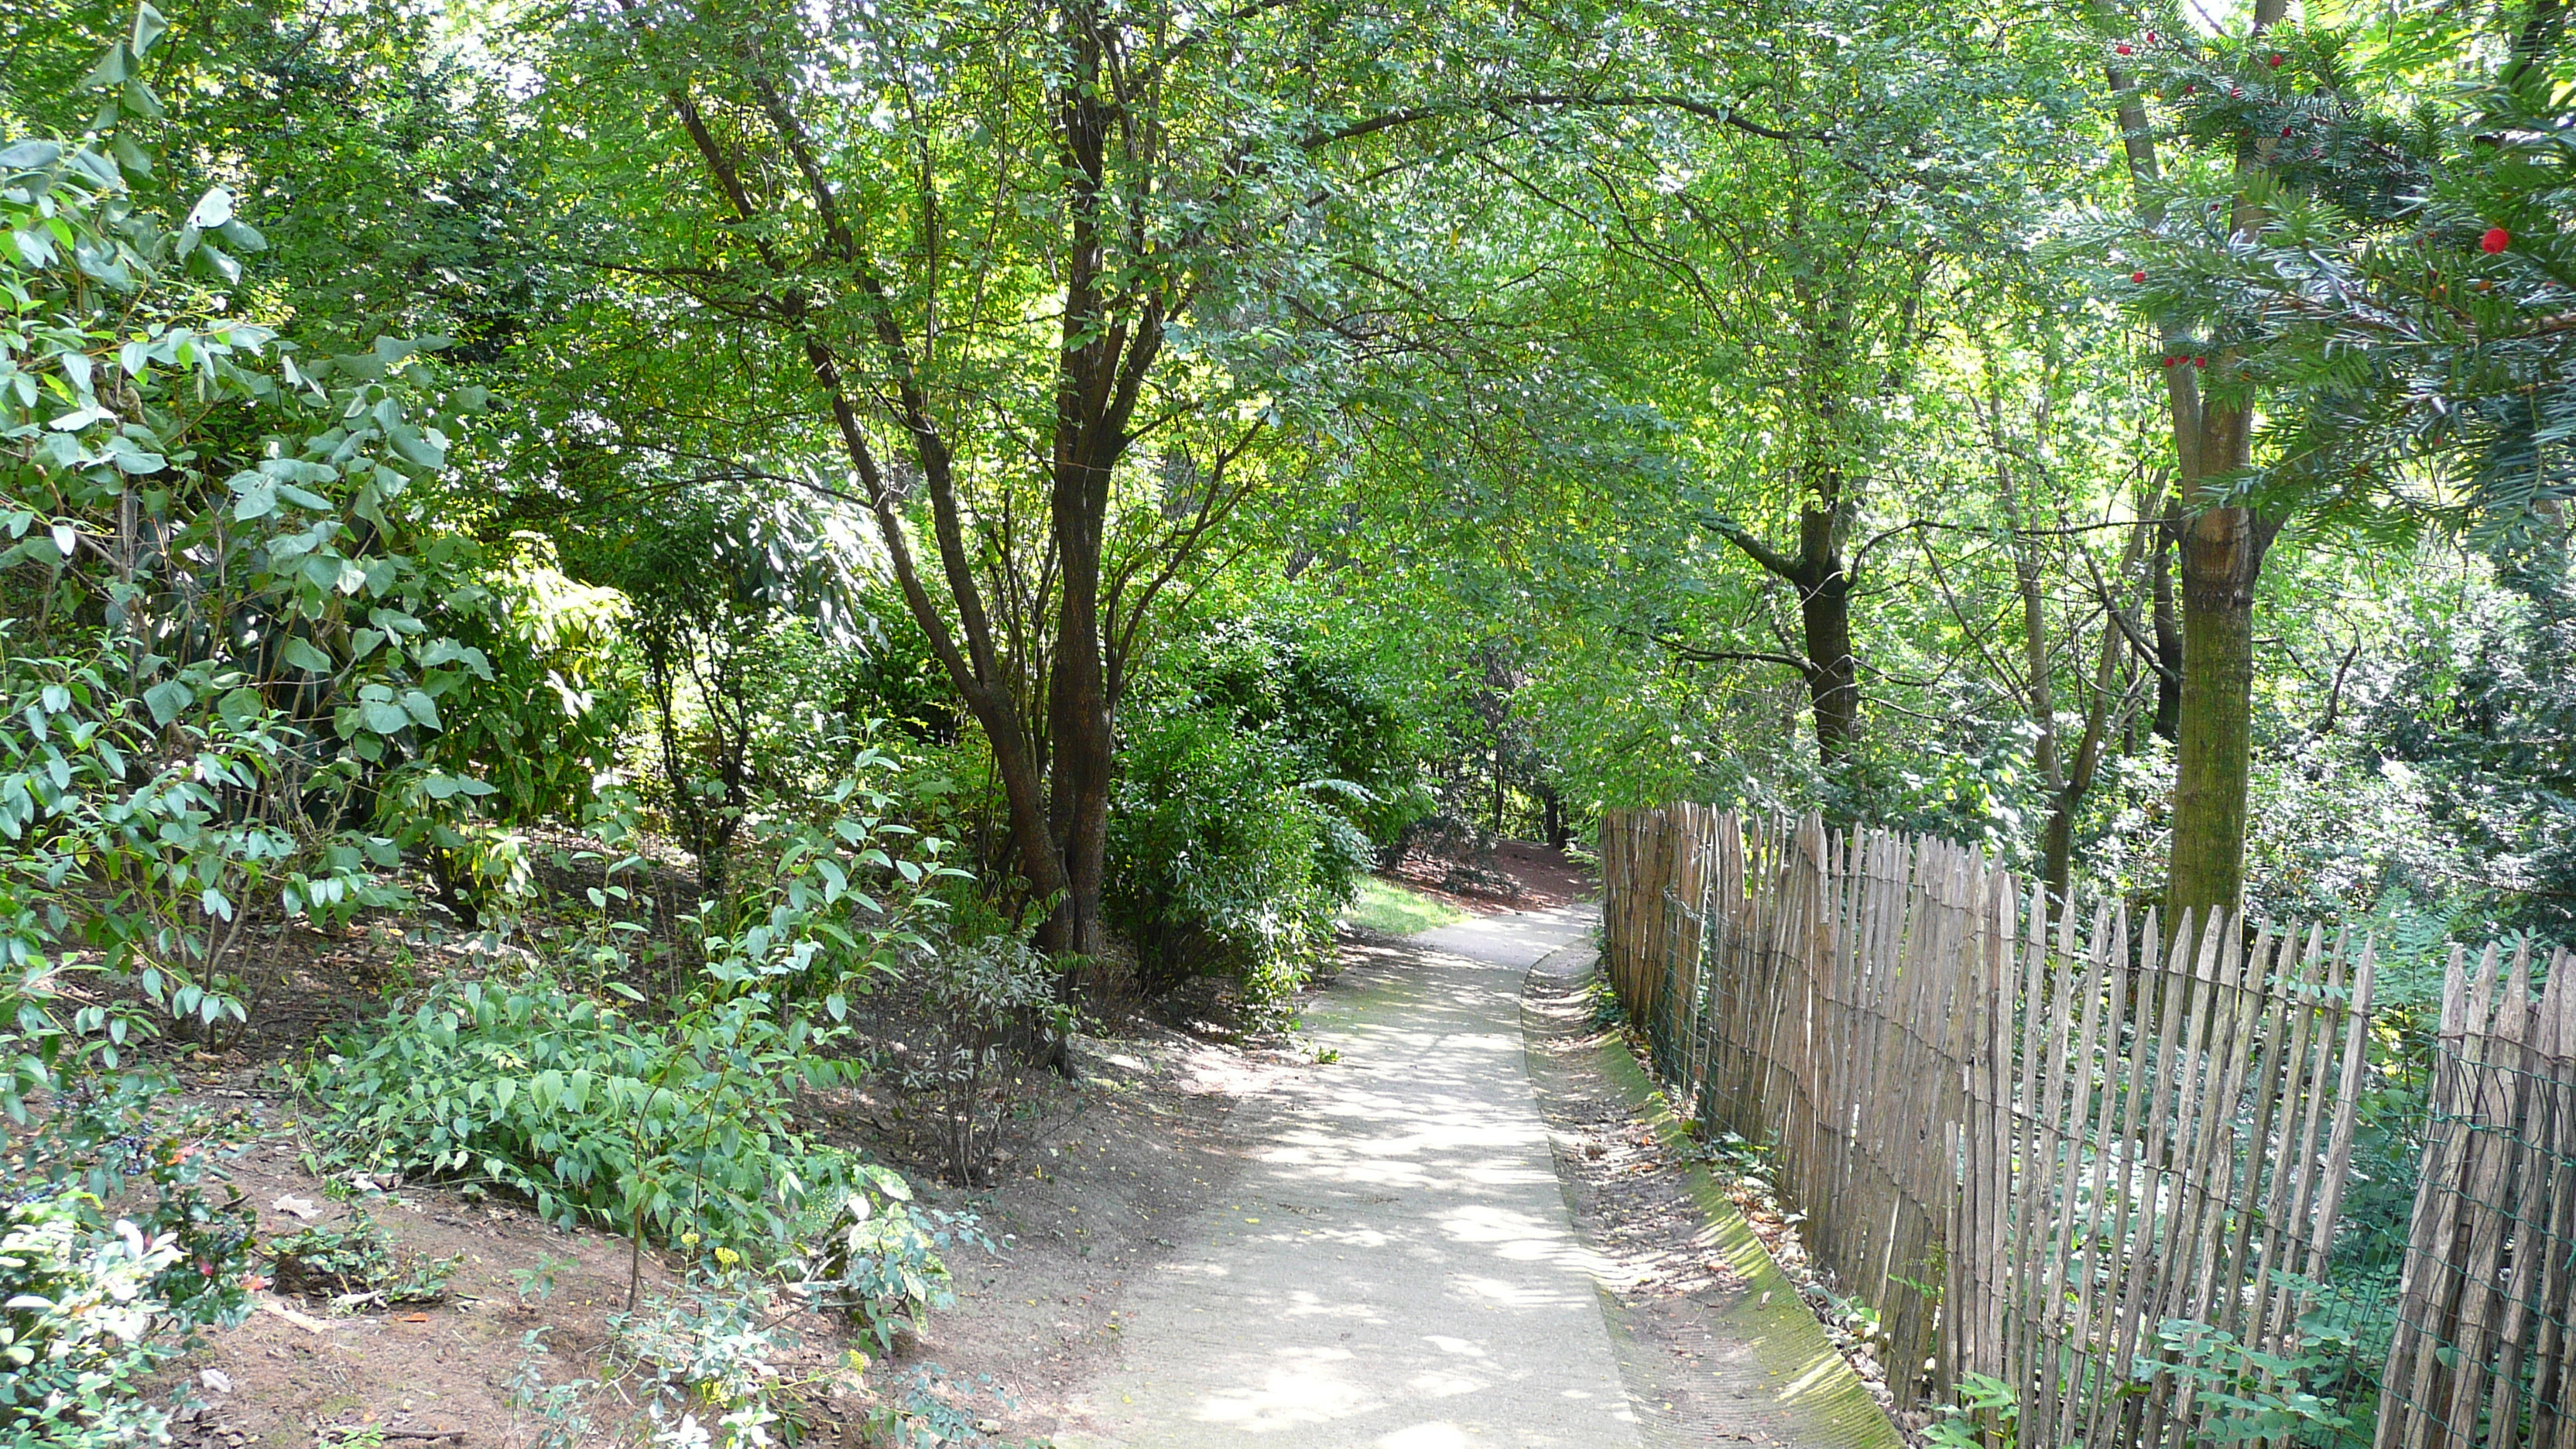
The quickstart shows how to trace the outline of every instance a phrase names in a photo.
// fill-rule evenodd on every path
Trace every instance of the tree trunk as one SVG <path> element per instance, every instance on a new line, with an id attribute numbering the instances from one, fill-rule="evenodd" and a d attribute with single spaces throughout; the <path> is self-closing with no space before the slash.
<path id="1" fill-rule="evenodd" d="M 2243 508 L 2212 508 L 2189 520 L 2181 548 L 2183 665 L 2172 844 L 2167 887 L 2168 919 L 2178 919 L 2181 912 L 2233 911 L 2241 903 L 2250 776 L 2253 591 L 2275 525 L 2268 525 Z M 2204 431 L 2204 442 L 2242 449 L 2242 414 L 2232 416 L 2236 438 L 2216 429 Z"/>
<path id="2" fill-rule="evenodd" d="M 2153 733 L 2169 742 L 2178 741 L 2182 706 L 2183 639 L 2177 615 L 2172 572 L 2172 551 L 2181 529 L 2179 502 L 2169 506 L 2158 526 L 2151 566 L 2153 636 L 2157 654 L 2151 662 L 2157 673 L 2156 704 Z"/>
<path id="3" fill-rule="evenodd" d="M 2242 897 L 2251 743 L 2252 606 L 2263 557 L 2280 524 L 2206 496 L 2205 489 L 2250 463 L 2251 398 L 2227 395 L 2224 401 L 2202 398 L 2197 365 L 2165 368 L 2183 524 L 2179 546 L 2182 601 L 2177 769 L 2166 899 L 2167 918 L 2238 910 Z M 2115 67 L 2107 73 L 2142 219 L 2151 229 L 2162 224 L 2157 160 L 2140 90 Z M 2232 395 L 2238 355 L 2233 348 L 2206 349 L 2168 328 L 2164 348 L 2169 355 L 2208 356 L 2213 383 Z M 2269 219 L 2241 188 L 2234 202 L 2230 228 L 2239 237 L 2257 234 Z M 2255 37 L 2283 18 L 2287 0 L 2256 0 L 2250 30 Z M 2263 151 L 2249 142 L 2235 160 L 2240 182 L 2254 182 L 2263 170 Z"/>
<path id="4" fill-rule="evenodd" d="M 1805 551 L 1797 581 L 1814 724 L 1821 762 L 1830 767 L 1846 759 L 1859 740 L 1861 701 L 1851 623 L 1848 576 L 1836 550 L 1829 544 Z M 1806 521 L 1818 517 L 1809 509 Z"/>

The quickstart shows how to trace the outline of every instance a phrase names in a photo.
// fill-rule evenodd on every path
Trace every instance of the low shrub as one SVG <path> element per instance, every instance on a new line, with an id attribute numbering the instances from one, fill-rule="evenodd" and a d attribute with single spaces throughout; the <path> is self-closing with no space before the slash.
<path id="1" fill-rule="evenodd" d="M 816 1375 L 786 1372 L 781 1363 L 799 1347 L 799 1337 L 784 1324 L 780 1288 L 767 1278 L 739 1270 L 693 1274 L 678 1294 L 652 1296 L 632 1311 L 609 1318 L 612 1362 L 635 1379 L 643 1391 L 647 1441 L 659 1449 L 748 1449 L 801 1438 L 808 1429 L 806 1403 L 844 1377 L 856 1388 L 855 1360 Z"/>
<path id="2" fill-rule="evenodd" d="M 371 1215 L 362 1210 L 335 1224 L 317 1224 L 266 1244 L 277 1290 L 330 1302 L 339 1307 L 440 1302 L 448 1296 L 448 1283 L 462 1258 L 427 1259 L 405 1252 Z"/>
<path id="3" fill-rule="evenodd" d="M 890 763 L 873 749 L 860 752 L 852 775 L 810 804 L 814 816 L 754 821 L 753 837 L 769 856 L 755 886 L 683 923 L 695 928 L 705 965 L 659 1012 L 611 966 L 597 995 L 542 974 L 518 981 L 445 983 L 328 1050 L 300 1078 L 322 1109 L 334 1155 L 360 1168 L 490 1182 L 526 1197 L 550 1221 L 593 1220 L 634 1237 L 674 1241 L 683 1234 L 766 1259 L 788 1251 L 813 1199 L 836 1205 L 851 1182 L 851 1158 L 797 1131 L 792 1114 L 799 1091 L 839 1084 L 857 1068 L 832 1050 L 848 1036 L 848 996 L 874 989 L 900 952 L 928 944 L 919 929 L 933 888 L 958 873 L 938 863 L 942 846 L 884 818 L 890 799 L 862 781 Z M 613 956 L 620 948 L 613 936 L 593 943 Z"/>
<path id="4" fill-rule="evenodd" d="M 837 1315 L 864 1329 L 889 1354 L 898 1334 L 920 1334 L 930 1311 L 953 1305 L 952 1277 L 944 1256 L 953 1246 L 970 1245 L 995 1252 L 995 1245 L 979 1231 L 977 1215 L 915 1208 L 910 1187 L 898 1174 L 879 1166 L 862 1165 L 855 1171 L 860 1185 L 846 1195 L 840 1212 L 807 1239 L 816 1246 L 793 1266 L 798 1289 L 818 1310 Z"/>
<path id="5" fill-rule="evenodd" d="M 658 1024 L 540 978 L 514 984 L 442 983 L 410 1009 L 392 1012 L 361 1039 L 341 1044 L 306 1071 L 305 1086 L 326 1109 L 324 1134 L 338 1157 L 358 1167 L 495 1184 L 527 1198 L 547 1219 L 567 1225 L 581 1219 L 669 1242 L 687 1231 L 728 1246 L 788 1242 L 813 1190 L 847 1188 L 849 1160 L 794 1129 L 791 1109 L 799 1089 L 839 1082 L 847 1066 L 819 1050 L 829 1034 L 792 1015 L 783 1021 L 767 993 L 746 994 Z"/>
<path id="6" fill-rule="evenodd" d="M 1012 1070 L 1033 1030 L 1060 1037 L 1071 1029 L 1070 1011 L 1054 1002 L 1056 970 L 1030 943 L 1030 928 L 996 920 L 939 932 L 928 948 L 914 952 L 901 970 L 927 1018 L 930 1035 L 926 1050 L 908 1062 L 901 1080 L 905 1092 L 925 1100 L 939 1121 L 951 1178 L 965 1186 L 984 1181 L 1002 1120 L 1013 1104 Z"/>

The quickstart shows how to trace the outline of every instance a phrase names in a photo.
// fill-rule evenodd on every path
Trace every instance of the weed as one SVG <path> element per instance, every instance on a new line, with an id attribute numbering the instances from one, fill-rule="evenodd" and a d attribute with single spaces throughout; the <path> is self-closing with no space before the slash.
<path id="1" fill-rule="evenodd" d="M 507 1442 L 509 1449 L 571 1449 L 587 1440 L 591 1431 L 585 1394 L 579 1382 L 549 1384 L 539 1361 L 547 1355 L 544 1339 L 547 1329 L 540 1326 L 522 1337 L 523 1354 L 507 1384 L 510 1397 L 511 1419 Z"/>
<path id="2" fill-rule="evenodd" d="M 447 1296 L 448 1283 L 462 1258 L 426 1259 L 400 1250 L 390 1235 L 363 1209 L 336 1224 L 317 1224 L 269 1244 L 273 1274 L 280 1291 L 328 1301 L 337 1308 L 441 1301 Z"/>
<path id="3" fill-rule="evenodd" d="M 516 1295 L 523 1305 L 548 1300 L 556 1289 L 558 1276 L 564 1269 L 574 1266 L 571 1260 L 559 1259 L 548 1253 L 541 1253 L 535 1267 L 509 1269 Z"/>

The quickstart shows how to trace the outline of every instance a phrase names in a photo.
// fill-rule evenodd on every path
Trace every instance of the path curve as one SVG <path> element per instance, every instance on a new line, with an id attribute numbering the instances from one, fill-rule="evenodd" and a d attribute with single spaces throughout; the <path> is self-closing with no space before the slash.
<path id="1" fill-rule="evenodd" d="M 1595 1262 L 1571 1227 L 1524 1061 L 1520 995 L 1527 968 L 1593 929 L 1591 906 L 1493 916 L 1409 938 L 1404 947 L 1368 952 L 1305 1012 L 1309 1035 L 1340 1058 L 1289 1087 L 1254 1133 L 1253 1160 L 1233 1192 L 1183 1227 L 1179 1251 L 1129 1298 L 1118 1362 L 1070 1405 L 1077 1429 L 1055 1437 L 1067 1449 L 1233 1449 L 1244 1445 L 1387 1449 L 1636 1449 L 1640 1443 L 1598 1303 Z"/>

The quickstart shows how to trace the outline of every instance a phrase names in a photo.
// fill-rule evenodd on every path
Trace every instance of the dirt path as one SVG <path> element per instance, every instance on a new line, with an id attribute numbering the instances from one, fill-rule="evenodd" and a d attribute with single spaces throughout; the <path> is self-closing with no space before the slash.
<path id="1" fill-rule="evenodd" d="M 1602 1266 L 1574 1237 L 1525 1065 L 1520 996 L 1528 966 L 1589 930 L 1589 908 L 1566 907 L 1484 919 L 1411 938 L 1408 949 L 1373 953 L 1307 1013 L 1318 1046 L 1341 1055 L 1235 1123 L 1253 1145 L 1237 1190 L 1174 1227 L 1180 1249 L 1128 1292 L 1115 1364 L 1078 1397 L 1056 1441 L 1065 1446 L 1365 1445 L 1404 1449 L 1475 1445 L 1623 1449 L 1640 1444 L 1594 1285 Z"/>
<path id="2" fill-rule="evenodd" d="M 1618 1035 L 1595 1020 L 1591 990 L 1596 952 L 1588 941 L 1554 952 L 1531 968 L 1524 1004 L 1530 1075 L 1555 1138 L 1558 1168 L 1578 1233 L 1603 1260 L 1602 1301 L 1619 1365 L 1646 1444 L 1655 1448 L 1734 1444 L 1792 1446 L 1796 1449 L 1904 1449 L 1874 1390 L 1830 1343 L 1824 1329 L 1705 1167 L 1692 1161 L 1672 1122 L 1650 1118 L 1651 1088 Z"/>

